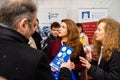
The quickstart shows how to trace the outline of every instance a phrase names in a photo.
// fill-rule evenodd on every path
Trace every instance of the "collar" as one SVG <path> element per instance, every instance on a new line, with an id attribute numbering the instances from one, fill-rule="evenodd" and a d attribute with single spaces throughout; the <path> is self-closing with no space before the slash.
<path id="1" fill-rule="evenodd" d="M 10 27 L 0 23 L 0 39 L 2 39 L 6 40 L 4 39 L 16 41 L 22 43 L 28 44 L 28 39 L 19 33 L 15 30 Z"/>

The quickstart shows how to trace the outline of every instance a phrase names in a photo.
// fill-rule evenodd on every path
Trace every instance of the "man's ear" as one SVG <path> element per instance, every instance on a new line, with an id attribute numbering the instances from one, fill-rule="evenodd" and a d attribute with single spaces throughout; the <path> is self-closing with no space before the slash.
<path id="1" fill-rule="evenodd" d="M 27 18 L 22 19 L 21 21 L 19 21 L 17 25 L 17 30 L 16 28 L 17 32 L 18 32 L 23 35 L 26 36 L 26 32 L 28 29 L 28 22 Z"/>
<path id="2" fill-rule="evenodd" d="M 28 27 L 28 20 L 29 19 L 25 18 L 21 20 L 19 24 L 20 27 L 24 29 L 26 28 L 27 25 Z"/>
<path id="3" fill-rule="evenodd" d="M 27 18 L 26 18 L 22 19 L 22 20 L 18 22 L 17 29 L 18 31 L 22 31 L 23 33 L 24 29 L 25 31 L 28 25 L 28 21 Z"/>

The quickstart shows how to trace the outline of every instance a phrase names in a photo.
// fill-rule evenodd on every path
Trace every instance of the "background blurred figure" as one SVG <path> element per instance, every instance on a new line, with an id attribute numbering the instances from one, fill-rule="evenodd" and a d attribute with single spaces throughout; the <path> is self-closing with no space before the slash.
<path id="1" fill-rule="evenodd" d="M 60 28 L 60 24 L 57 22 L 53 22 L 50 27 L 51 33 L 50 34 L 44 42 L 44 47 L 46 47 L 42 50 L 47 54 L 49 54 L 50 46 L 49 48 L 50 44 L 51 41 L 56 39 L 59 38 L 58 35 L 58 29 Z"/>
<path id="2" fill-rule="evenodd" d="M 87 36 L 84 32 L 83 25 L 80 23 L 76 23 L 76 24 L 78 28 L 78 30 L 80 34 L 80 40 L 83 45 L 84 46 L 89 45 L 88 37 Z"/>
<path id="3" fill-rule="evenodd" d="M 89 44 L 88 36 L 86 35 L 83 28 L 84 28 L 82 24 L 80 23 L 76 23 L 79 33 L 80 41 L 83 45 L 85 53 L 86 51 L 85 52 L 86 47 L 89 47 L 91 46 L 88 46 Z M 79 74 L 83 75 L 81 76 L 83 77 L 86 78 L 81 80 L 87 80 L 87 68 L 86 70 Z"/>
<path id="4" fill-rule="evenodd" d="M 84 66 L 88 69 L 88 73 L 93 79 L 94 80 L 120 80 L 120 23 L 119 23 L 116 21 L 112 19 L 108 18 L 104 18 L 98 21 L 97 31 L 96 29 L 93 40 L 93 52 L 97 54 L 99 58 L 98 61 L 93 60 L 92 57 L 92 52 L 88 50 L 86 52 L 87 56 L 86 54 L 87 59 L 86 59 L 82 57 L 80 57 L 80 61 L 81 61 L 83 66 Z M 88 62 L 89 61 L 91 62 Z"/>
<path id="5" fill-rule="evenodd" d="M 41 50 L 41 44 L 42 38 L 40 34 L 40 33 L 37 32 L 37 30 L 39 26 L 39 20 L 37 18 L 36 22 L 36 26 L 35 31 L 32 36 L 32 37 L 34 40 L 37 47 L 37 49 Z"/>

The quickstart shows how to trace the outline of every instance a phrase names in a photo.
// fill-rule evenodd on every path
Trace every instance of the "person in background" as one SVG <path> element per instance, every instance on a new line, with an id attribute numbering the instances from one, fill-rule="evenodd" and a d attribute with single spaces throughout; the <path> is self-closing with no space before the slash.
<path id="1" fill-rule="evenodd" d="M 49 60 L 51 60 L 57 55 L 59 51 L 62 46 L 63 45 L 68 46 L 74 49 L 72 54 L 70 58 L 70 61 L 74 63 L 75 65 L 73 66 L 75 66 L 73 70 L 72 70 L 75 75 L 75 76 L 77 80 L 81 80 L 81 75 L 80 77 L 79 72 L 83 71 L 84 69 L 85 71 L 85 67 L 82 66 L 80 61 L 79 60 L 79 56 L 85 57 L 85 53 L 84 52 L 83 47 L 79 39 L 79 33 L 76 25 L 75 22 L 70 19 L 63 19 L 61 22 L 61 28 L 60 26 L 58 36 L 62 38 L 59 38 L 55 40 L 51 41 L 50 46 L 51 50 L 50 48 L 50 52 L 48 58 L 49 56 Z"/>
<path id="2" fill-rule="evenodd" d="M 86 59 L 82 57 L 80 57 L 80 62 L 82 62 L 82 65 L 86 67 L 88 69 L 88 73 L 93 79 L 94 80 L 120 80 L 120 23 L 110 18 L 102 18 L 104 19 L 100 19 L 97 24 L 97 30 L 95 32 L 93 39 L 93 52 L 97 54 L 99 58 L 98 61 L 93 60 L 92 57 L 92 52 L 88 50 L 87 49 L 86 55 L 87 59 Z"/>
<path id="3" fill-rule="evenodd" d="M 89 45 L 88 37 L 87 36 L 84 32 L 83 25 L 80 23 L 76 23 L 78 30 L 80 34 L 80 40 L 83 45 L 84 46 Z"/>
<path id="4" fill-rule="evenodd" d="M 50 46 L 49 48 L 50 44 L 51 41 L 56 39 L 59 38 L 58 35 L 58 29 L 60 28 L 60 24 L 57 22 L 53 22 L 50 27 L 51 33 L 50 34 L 44 42 L 44 47 L 46 47 L 42 50 L 47 54 L 49 54 Z"/>
<path id="5" fill-rule="evenodd" d="M 37 10 L 36 6 L 32 0 L 4 0 L 3 4 L 0 3 L 1 4 L 0 11 L 0 76 L 4 77 L 9 80 L 54 80 L 53 76 L 52 76 L 50 68 L 48 63 L 46 54 L 45 53 L 41 51 L 28 46 L 28 42 L 30 37 L 34 32 L 34 27 L 36 27 Z M 61 66 L 59 80 L 71 80 L 71 75 L 70 71 L 72 68 L 71 69 L 71 64 L 68 62 L 61 64 Z"/>
<path id="6" fill-rule="evenodd" d="M 84 48 L 84 52 L 86 48 L 86 47 L 90 47 L 88 39 L 88 37 L 85 33 L 83 27 L 84 26 L 80 23 L 76 23 L 79 33 L 80 41 L 82 44 Z M 82 76 L 81 79 L 84 80 L 84 79 L 87 80 L 87 76 L 88 78 L 87 73 L 87 68 L 86 70 L 81 72 L 80 75 Z"/>
<path id="7" fill-rule="evenodd" d="M 42 37 L 41 37 L 40 33 L 37 32 L 37 30 L 39 26 L 39 20 L 37 18 L 36 22 L 36 26 L 37 26 L 34 33 L 33 32 L 32 37 L 36 45 L 37 49 L 41 50 L 42 49 L 41 46 Z"/>

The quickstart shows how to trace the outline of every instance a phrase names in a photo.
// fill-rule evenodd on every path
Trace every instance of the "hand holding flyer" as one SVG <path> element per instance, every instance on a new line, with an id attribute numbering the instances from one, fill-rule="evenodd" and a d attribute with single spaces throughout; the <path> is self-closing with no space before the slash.
<path id="1" fill-rule="evenodd" d="M 58 54 L 56 56 L 52 61 L 50 64 L 51 67 L 58 71 L 59 71 L 60 67 L 63 62 L 67 62 L 69 59 L 72 53 L 73 49 L 71 47 L 65 46 L 63 45 L 60 50 Z"/>

